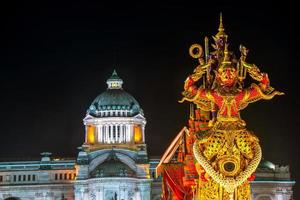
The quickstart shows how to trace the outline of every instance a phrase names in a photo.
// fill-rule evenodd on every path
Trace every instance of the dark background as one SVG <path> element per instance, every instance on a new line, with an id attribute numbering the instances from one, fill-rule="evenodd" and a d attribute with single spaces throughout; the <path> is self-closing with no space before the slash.
<path id="1" fill-rule="evenodd" d="M 297 6 L 287 1 L 279 3 L 246 1 L 232 2 L 189 2 L 178 4 L 173 2 L 154 4 L 132 3 L 121 3 L 104 4 L 85 1 L 81 3 L 67 2 L 12 2 L 8 5 L 1 5 L 0 72 L 0 119 L 1 123 L 0 156 L 2 160 L 15 158 L 39 157 L 39 152 L 50 151 L 56 156 L 67 157 L 77 157 L 77 148 L 84 142 L 84 127 L 82 123 L 86 111 L 94 98 L 106 89 L 106 80 L 115 68 L 124 82 L 123 87 L 137 99 L 144 110 L 147 121 L 146 136 L 149 154 L 153 156 L 161 156 L 171 141 L 186 123 L 188 116 L 188 103 L 179 104 L 184 80 L 191 73 L 197 62 L 189 56 L 188 49 L 192 43 L 203 43 L 204 36 L 216 35 L 219 21 L 219 12 L 223 12 L 224 24 L 230 43 L 230 47 L 239 57 L 238 46 L 240 42 L 250 49 L 248 61 L 256 64 L 263 71 L 269 73 L 272 86 L 281 91 L 285 92 L 285 96 L 278 96 L 270 101 L 261 101 L 249 106 L 242 114 L 250 130 L 253 130 L 260 139 L 263 150 L 264 159 L 280 165 L 290 165 L 293 178 L 299 181 L 299 102 L 298 98 L 299 76 L 299 33 L 297 29 L 299 25 Z M 295 186 L 299 191 L 299 183 Z"/>

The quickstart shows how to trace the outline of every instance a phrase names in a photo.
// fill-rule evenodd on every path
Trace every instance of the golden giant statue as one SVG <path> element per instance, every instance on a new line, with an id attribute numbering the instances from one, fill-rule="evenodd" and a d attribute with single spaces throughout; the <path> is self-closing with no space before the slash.
<path id="1" fill-rule="evenodd" d="M 261 159 L 262 154 L 258 139 L 251 131 L 247 130 L 245 121 L 240 118 L 240 110 L 246 108 L 248 104 L 263 99 L 268 100 L 272 98 L 276 95 L 284 94 L 274 90 L 270 85 L 269 79 L 267 74 L 261 72 L 257 66 L 246 62 L 248 51 L 246 47 L 240 45 L 241 56 L 238 60 L 233 53 L 228 50 L 229 45 L 227 41 L 228 37 L 224 30 L 222 20 L 222 16 L 220 16 L 219 32 L 214 37 L 213 52 L 209 52 L 208 38 L 205 38 L 205 55 L 203 55 L 203 48 L 198 44 L 192 45 L 190 49 L 190 55 L 194 58 L 198 59 L 199 64 L 191 75 L 185 81 L 182 101 L 188 101 L 194 103 L 200 110 L 211 112 L 211 119 L 208 124 L 209 128 L 207 131 L 198 132 L 193 147 L 194 156 L 197 162 L 196 166 L 199 177 L 197 184 L 197 199 L 206 200 L 250 200 L 250 187 L 249 183 Z M 245 87 L 244 81 L 248 75 L 259 84 L 253 83 L 249 87 Z"/>

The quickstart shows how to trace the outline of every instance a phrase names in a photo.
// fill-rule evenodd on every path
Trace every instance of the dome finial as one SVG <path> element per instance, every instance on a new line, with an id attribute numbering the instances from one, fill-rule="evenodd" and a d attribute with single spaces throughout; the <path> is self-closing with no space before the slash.
<path id="1" fill-rule="evenodd" d="M 112 76 L 118 76 L 116 71 L 115 68 L 112 74 Z"/>
<path id="2" fill-rule="evenodd" d="M 107 81 L 106 83 L 108 84 L 108 89 L 122 89 L 123 80 L 120 78 L 119 77 L 115 69 L 114 70 L 111 76 Z"/>

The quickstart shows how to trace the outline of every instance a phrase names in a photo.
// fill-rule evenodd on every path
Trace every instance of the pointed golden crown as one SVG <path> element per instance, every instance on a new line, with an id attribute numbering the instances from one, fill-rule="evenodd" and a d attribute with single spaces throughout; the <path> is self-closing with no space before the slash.
<path id="1" fill-rule="evenodd" d="M 222 13 L 220 13 L 220 19 L 218 31 L 219 31 L 214 37 L 213 35 L 213 39 L 216 41 L 221 38 L 225 38 L 227 40 L 228 35 L 225 33 L 225 29 L 223 23 Z"/>

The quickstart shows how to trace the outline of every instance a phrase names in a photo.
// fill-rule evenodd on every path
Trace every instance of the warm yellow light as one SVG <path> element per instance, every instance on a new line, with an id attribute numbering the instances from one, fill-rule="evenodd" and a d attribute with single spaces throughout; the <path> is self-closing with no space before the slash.
<path id="1" fill-rule="evenodd" d="M 142 130 L 140 125 L 135 125 L 134 128 L 134 139 L 135 143 L 141 143 L 142 141 Z"/>
<path id="2" fill-rule="evenodd" d="M 90 125 L 88 125 L 87 128 L 87 142 L 90 144 L 94 144 L 95 140 L 95 134 L 94 136 L 95 131 L 95 127 Z"/>

